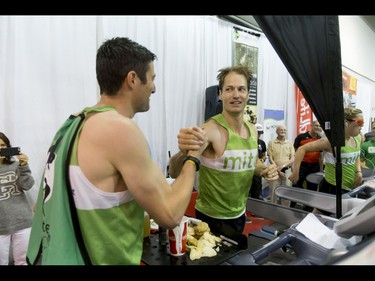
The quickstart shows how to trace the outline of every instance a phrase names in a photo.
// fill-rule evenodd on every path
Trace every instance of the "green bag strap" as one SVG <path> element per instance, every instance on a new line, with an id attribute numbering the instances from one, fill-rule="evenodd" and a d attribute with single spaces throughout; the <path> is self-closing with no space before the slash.
<path id="1" fill-rule="evenodd" d="M 85 265 L 92 265 L 91 261 L 84 242 L 79 222 L 79 220 L 74 200 L 73 195 L 72 189 L 70 181 L 69 166 L 72 154 L 73 147 L 74 145 L 74 141 L 83 122 L 85 120 L 85 116 L 84 111 L 77 116 L 70 115 L 70 118 L 81 118 L 78 124 L 74 133 L 68 150 L 68 154 L 65 165 L 65 169 L 67 192 L 69 203 L 73 227 L 77 242 Z"/>
<path id="2" fill-rule="evenodd" d="M 68 156 L 66 160 L 65 167 L 66 183 L 70 209 L 73 226 L 76 238 L 82 257 L 84 261 L 85 265 L 92 265 L 92 263 L 86 248 L 83 238 L 79 222 L 79 220 L 74 200 L 71 186 L 70 181 L 69 166 L 72 155 L 73 145 L 74 147 L 74 142 L 79 131 L 85 119 L 87 113 L 92 112 L 101 112 L 110 110 L 114 110 L 114 108 L 107 106 L 96 108 L 85 108 L 80 114 L 75 116 L 71 114 L 70 118 L 81 118 L 72 137 L 71 142 L 69 146 L 68 152 Z"/>

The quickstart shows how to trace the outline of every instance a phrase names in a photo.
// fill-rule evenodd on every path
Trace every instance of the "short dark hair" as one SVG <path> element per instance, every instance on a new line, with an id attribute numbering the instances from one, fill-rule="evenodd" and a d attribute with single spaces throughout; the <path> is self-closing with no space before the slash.
<path id="1" fill-rule="evenodd" d="M 97 79 L 100 89 L 100 94 L 106 93 L 108 95 L 115 95 L 122 85 L 124 78 L 130 71 L 135 71 L 144 85 L 147 82 L 146 73 L 149 69 L 149 64 L 156 59 L 156 55 L 143 46 L 125 37 L 115 37 L 104 42 L 98 50 L 96 57 L 96 71 Z"/>

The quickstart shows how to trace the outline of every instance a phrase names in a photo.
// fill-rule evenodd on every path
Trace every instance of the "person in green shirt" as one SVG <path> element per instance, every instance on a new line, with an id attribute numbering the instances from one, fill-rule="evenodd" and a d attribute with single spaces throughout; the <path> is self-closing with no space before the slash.
<path id="1" fill-rule="evenodd" d="M 238 233 L 242 233 L 246 222 L 246 203 L 254 174 L 265 177 L 271 180 L 276 180 L 278 176 L 276 165 L 266 166 L 258 157 L 257 131 L 253 124 L 244 119 L 244 109 L 248 102 L 251 77 L 250 71 L 245 66 L 234 66 L 220 69 L 217 78 L 219 82 L 219 97 L 223 105 L 223 112 L 214 116 L 201 125 L 202 129 L 207 133 L 208 145 L 201 157 L 201 169 L 198 174 L 198 195 L 195 206 L 197 218 L 207 223 L 212 231 L 218 234 L 223 233 L 223 228 L 229 228 Z M 188 131 L 179 131 L 178 140 L 180 151 L 170 159 L 169 172 L 172 177 L 177 177 L 181 169 L 182 160 L 194 144 L 194 140 Z"/>
<path id="2" fill-rule="evenodd" d="M 361 144 L 361 152 L 360 156 L 362 167 L 367 168 L 374 169 L 375 167 L 375 133 L 370 132 L 366 134 L 367 141 Z"/>
<path id="3" fill-rule="evenodd" d="M 78 265 L 82 264 L 105 265 L 140 265 L 142 254 L 145 210 L 161 227 L 172 229 L 179 224 L 188 205 L 193 187 L 196 172 L 199 168 L 199 158 L 207 143 L 205 131 L 198 127 L 185 128 L 195 142 L 185 159 L 181 174 L 172 184 L 168 183 L 158 164 L 152 160 L 147 141 L 141 130 L 132 119 L 136 113 L 149 111 L 150 105 L 150 97 L 156 90 L 154 80 L 156 76 L 154 65 L 156 55 L 143 46 L 127 38 L 117 37 L 105 41 L 98 50 L 96 60 L 96 70 L 100 91 L 100 99 L 97 104 L 69 117 L 57 133 L 49 150 L 48 158 L 38 197 L 27 256 L 29 264 L 54 265 Z"/>
<path id="4" fill-rule="evenodd" d="M 342 185 L 340 188 L 342 193 L 346 193 L 362 184 L 362 176 L 360 160 L 361 138 L 360 131 L 364 124 L 363 115 L 362 110 L 355 108 L 345 108 L 344 111 L 345 137 L 345 146 L 341 147 L 342 179 Z M 295 184 L 299 178 L 300 165 L 306 153 L 314 151 L 323 151 L 325 170 L 324 177 L 318 187 L 318 191 L 331 194 L 336 194 L 336 159 L 333 154 L 332 147 L 327 137 L 324 137 L 320 139 L 306 144 L 298 148 L 296 152 L 291 176 L 288 178 Z"/>

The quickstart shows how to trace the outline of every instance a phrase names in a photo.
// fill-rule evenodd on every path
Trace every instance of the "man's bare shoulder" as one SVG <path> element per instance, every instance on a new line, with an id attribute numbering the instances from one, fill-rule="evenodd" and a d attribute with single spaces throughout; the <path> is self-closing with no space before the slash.
<path id="1" fill-rule="evenodd" d="M 120 114 L 116 111 L 111 110 L 109 111 L 108 111 L 93 115 L 92 118 L 93 120 L 94 118 L 95 122 L 101 123 L 102 122 L 113 125 L 130 125 L 135 123 L 129 118 Z"/>
<path id="2" fill-rule="evenodd" d="M 215 120 L 212 119 L 202 124 L 201 127 L 205 130 L 209 141 L 212 141 L 215 137 L 220 137 L 220 133 L 222 128 Z"/>
<path id="3" fill-rule="evenodd" d="M 201 127 L 205 129 L 206 131 L 211 130 L 215 130 L 219 129 L 220 125 L 213 119 L 211 119 L 201 125 Z"/>
<path id="4" fill-rule="evenodd" d="M 129 118 L 122 115 L 115 111 L 100 112 L 102 113 L 91 115 L 87 120 L 85 126 L 85 131 L 89 133 L 90 137 L 94 137 L 98 138 L 102 137 L 109 138 L 114 137 L 119 138 L 123 135 L 128 136 L 139 130 L 138 125 Z"/>

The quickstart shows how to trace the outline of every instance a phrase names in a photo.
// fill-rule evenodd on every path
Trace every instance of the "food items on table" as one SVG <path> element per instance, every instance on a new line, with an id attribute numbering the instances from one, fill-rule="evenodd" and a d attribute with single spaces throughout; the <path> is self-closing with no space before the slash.
<path id="1" fill-rule="evenodd" d="M 194 224 L 189 224 L 187 234 L 187 250 L 190 252 L 189 257 L 192 260 L 200 259 L 202 257 L 211 257 L 216 256 L 218 251 L 220 250 L 221 244 L 222 239 L 212 234 L 209 227 L 207 223 L 201 221 Z"/>

